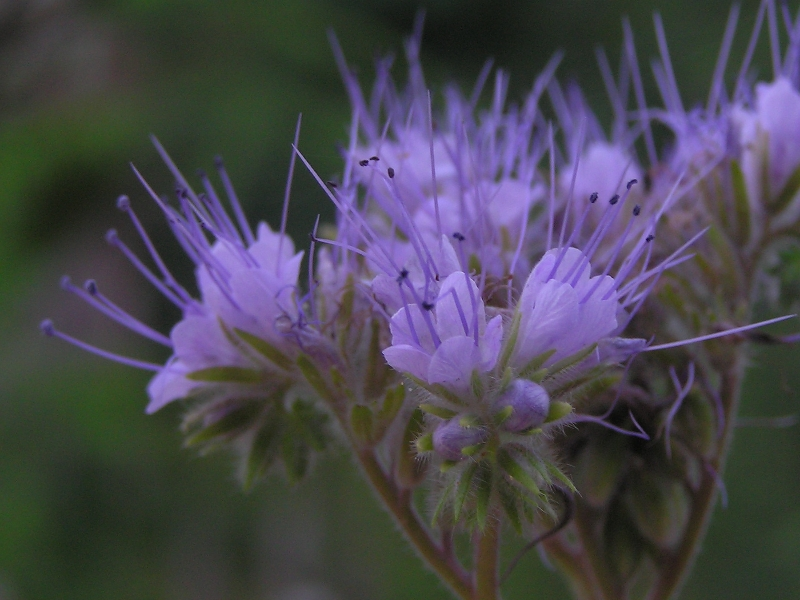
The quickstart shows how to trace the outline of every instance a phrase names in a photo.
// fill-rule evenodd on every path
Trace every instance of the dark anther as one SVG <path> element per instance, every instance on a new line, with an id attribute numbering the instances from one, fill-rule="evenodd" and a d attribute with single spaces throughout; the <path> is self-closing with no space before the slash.
<path id="1" fill-rule="evenodd" d="M 614 206 L 619 200 L 620 196 L 616 194 L 609 200 L 610 205 Z"/>
<path id="2" fill-rule="evenodd" d="M 117 208 L 121 210 L 126 211 L 130 209 L 130 202 L 129 197 L 125 195 L 121 195 L 117 200 Z"/>
<path id="3" fill-rule="evenodd" d="M 633 216 L 639 216 L 641 209 L 639 205 L 636 205 L 633 210 Z"/>
<path id="4" fill-rule="evenodd" d="M 599 194 L 596 192 L 595 192 L 591 194 L 589 199 L 590 203 L 594 203 L 598 200 Z"/>
<path id="5" fill-rule="evenodd" d="M 55 330 L 53 322 L 49 319 L 46 319 L 41 322 L 40 327 L 41 332 L 46 336 L 51 337 L 55 335 Z"/>
<path id="6" fill-rule="evenodd" d="M 331 188 L 335 189 L 338 187 L 336 183 L 332 181 L 326 181 L 326 185 Z"/>
<path id="7" fill-rule="evenodd" d="M 434 304 L 426 301 L 421 302 L 421 306 L 425 311 L 429 311 L 433 309 L 434 308 Z"/>
<path id="8" fill-rule="evenodd" d="M 93 296 L 98 293 L 98 289 L 95 280 L 89 279 L 84 284 L 84 290 L 89 294 Z"/>
<path id="9" fill-rule="evenodd" d="M 645 239 L 646 242 L 650 242 L 654 239 L 654 235 L 650 234 Z"/>
<path id="10" fill-rule="evenodd" d="M 396 280 L 398 284 L 399 283 L 400 283 L 407 278 L 409 274 L 408 270 L 404 268 L 400 271 L 399 275 Z"/>
<path id="11" fill-rule="evenodd" d="M 217 169 L 221 169 L 224 167 L 224 163 L 222 157 L 218 155 L 214 157 L 214 162 L 215 166 Z"/>
<path id="12" fill-rule="evenodd" d="M 198 169 L 196 173 L 199 178 L 202 179 L 207 179 L 207 175 L 204 169 Z"/>
<path id="13" fill-rule="evenodd" d="M 360 166 L 364 167 L 368 166 L 369 162 L 368 160 L 364 159 L 365 160 L 360 160 L 359 163 Z"/>
<path id="14" fill-rule="evenodd" d="M 459 232 L 456 232 L 452 234 L 452 236 L 453 238 L 460 242 L 462 242 L 465 240 L 465 236 Z"/>
<path id="15" fill-rule="evenodd" d="M 378 156 L 372 156 L 368 159 L 371 161 L 372 161 L 376 162 L 380 160 Z"/>
<path id="16" fill-rule="evenodd" d="M 646 192 L 649 192 L 652 186 L 652 178 L 649 172 L 644 173 L 644 187 Z"/>
<path id="17" fill-rule="evenodd" d="M 388 175 L 390 178 L 394 178 L 395 174 L 394 168 L 390 167 L 387 170 Z"/>
<path id="18" fill-rule="evenodd" d="M 639 182 L 638 181 L 637 179 L 633 179 L 629 181 L 628 182 L 626 186 L 629 191 L 633 185 Z"/>

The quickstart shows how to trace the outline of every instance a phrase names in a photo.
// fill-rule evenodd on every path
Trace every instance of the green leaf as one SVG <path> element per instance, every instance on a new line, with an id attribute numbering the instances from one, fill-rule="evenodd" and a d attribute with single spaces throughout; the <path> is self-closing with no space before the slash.
<path id="1" fill-rule="evenodd" d="M 246 331 L 234 327 L 235 334 L 250 346 L 275 365 L 280 368 L 287 371 L 291 370 L 292 366 L 292 361 L 280 351 L 267 341 Z"/>
<path id="2" fill-rule="evenodd" d="M 263 372 L 258 370 L 231 366 L 221 366 L 217 367 L 211 367 L 195 371 L 186 375 L 186 378 L 193 381 L 214 382 L 239 383 L 258 383 L 265 380 L 265 376 Z"/>
<path id="3" fill-rule="evenodd" d="M 351 427 L 354 434 L 357 439 L 362 442 L 369 443 L 373 442 L 373 428 L 374 422 L 372 410 L 368 406 L 360 405 L 353 405 L 351 412 Z"/>

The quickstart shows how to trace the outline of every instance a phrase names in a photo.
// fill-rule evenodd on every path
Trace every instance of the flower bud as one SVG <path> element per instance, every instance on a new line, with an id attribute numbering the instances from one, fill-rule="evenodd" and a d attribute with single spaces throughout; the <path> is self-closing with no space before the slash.
<path id="1" fill-rule="evenodd" d="M 457 461 L 466 457 L 469 453 L 469 449 L 484 442 L 488 434 L 483 428 L 469 425 L 464 419 L 458 417 L 440 423 L 433 433 L 433 450 L 446 460 Z"/>
<path id="2" fill-rule="evenodd" d="M 541 386 L 531 381 L 523 379 L 515 379 L 496 402 L 495 407 L 498 412 L 511 408 L 510 415 L 502 422 L 502 427 L 507 431 L 517 433 L 541 425 L 547 417 L 550 403 L 547 391 Z"/>

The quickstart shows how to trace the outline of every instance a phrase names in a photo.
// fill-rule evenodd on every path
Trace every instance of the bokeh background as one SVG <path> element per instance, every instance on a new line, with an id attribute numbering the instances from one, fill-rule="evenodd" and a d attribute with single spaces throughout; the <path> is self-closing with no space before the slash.
<path id="1" fill-rule="evenodd" d="M 406 547 L 341 450 L 317 464 L 310 479 L 294 487 L 273 476 L 248 493 L 239 489 L 228 456 L 200 458 L 181 447 L 177 404 L 147 418 L 143 413 L 148 374 L 107 362 L 38 335 L 38 322 L 48 315 L 69 332 L 116 351 L 160 362 L 165 354 L 108 321 L 59 289 L 59 277 L 68 272 L 77 283 L 94 276 L 103 290 L 141 318 L 167 331 L 177 315 L 102 238 L 110 226 L 131 242 L 135 232 L 113 205 L 118 194 L 128 193 L 176 272 L 191 282 L 191 269 L 127 165 L 132 160 L 158 191 L 168 192 L 173 184 L 147 138 L 154 132 L 189 176 L 199 167 L 212 171 L 213 155 L 222 153 L 250 217 L 277 223 L 296 118 L 304 113 L 300 147 L 325 178 L 339 170 L 336 143 L 345 140 L 349 110 L 325 33 L 332 27 L 363 81 L 369 84 L 374 56 L 400 50 L 420 6 L 414 1 L 207 0 L 0 0 L 0 507 L 0 600 L 187 599 L 349 600 L 354 599 L 444 599 L 448 596 Z M 445 0 L 428 5 L 422 57 L 431 87 L 454 78 L 468 90 L 487 56 L 512 74 L 511 99 L 519 99 L 555 49 L 567 51 L 560 79 L 578 78 L 602 115 L 608 113 L 593 53 L 599 43 L 617 60 L 621 41 L 621 16 L 630 15 L 642 66 L 656 53 L 651 12 L 661 9 L 685 103 L 703 101 L 730 4 L 722 1 Z M 800 587 L 800 429 L 740 429 L 726 476 L 730 506 L 718 511 L 683 599 L 798 598 Z M 781 415 L 800 411 L 798 350 L 755 349 L 742 412 L 747 415 Z M 533 553 L 524 559 L 506 586 L 507 598 L 567 598 L 566 587 Z M 306 172 L 299 169 L 294 184 L 290 230 L 302 246 L 316 215 L 331 216 L 331 208 Z M 732 63 L 740 60 L 758 2 L 745 1 Z M 755 64 L 766 64 L 763 44 Z"/>

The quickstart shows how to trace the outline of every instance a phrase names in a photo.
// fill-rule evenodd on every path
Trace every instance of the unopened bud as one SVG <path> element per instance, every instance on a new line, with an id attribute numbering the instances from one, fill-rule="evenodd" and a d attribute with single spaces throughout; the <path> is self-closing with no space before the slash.
<path id="1" fill-rule="evenodd" d="M 446 460 L 457 461 L 466 457 L 465 448 L 469 454 L 474 454 L 474 447 L 480 445 L 486 440 L 487 434 L 486 430 L 480 427 L 465 426 L 460 422 L 464 419 L 455 418 L 439 424 L 433 434 L 433 450 Z"/>
<path id="2" fill-rule="evenodd" d="M 547 417 L 550 404 L 548 393 L 543 387 L 531 381 L 523 379 L 515 379 L 496 402 L 495 409 L 499 412 L 511 409 L 510 415 L 503 421 L 502 426 L 506 431 L 517 433 L 541 425 Z"/>

